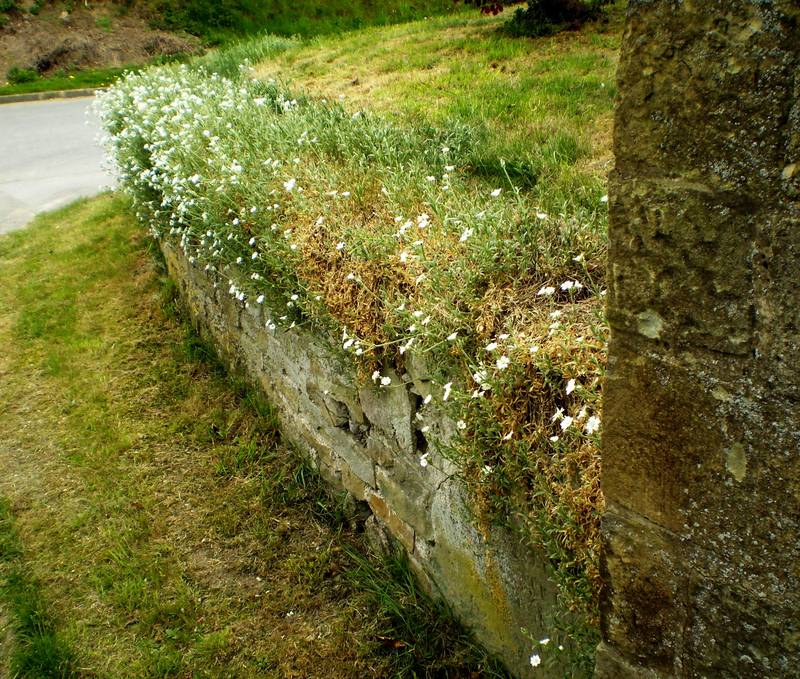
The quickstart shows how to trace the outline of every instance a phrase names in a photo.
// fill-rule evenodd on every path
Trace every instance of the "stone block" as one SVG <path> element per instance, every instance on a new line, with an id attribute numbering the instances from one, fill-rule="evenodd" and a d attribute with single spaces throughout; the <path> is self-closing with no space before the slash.
<path id="1" fill-rule="evenodd" d="M 433 537 L 426 541 L 418 540 L 417 554 L 424 563 L 443 598 L 447 600 L 457 615 L 469 625 L 489 650 L 501 657 L 516 677 L 542 677 L 541 668 L 535 669 L 530 666 L 531 642 L 522 631 L 523 627 L 536 639 L 552 636 L 551 617 L 556 609 L 557 591 L 547 576 L 543 555 L 521 544 L 517 537 L 504 529 L 494 526 L 480 529 L 466 508 L 463 488 L 455 478 L 441 485 L 434 495 L 431 510 Z M 559 677 L 566 668 L 556 666 L 548 676 Z"/>
<path id="2" fill-rule="evenodd" d="M 373 385 L 367 385 L 359 390 L 359 398 L 363 412 L 373 428 L 379 430 L 389 441 L 394 443 L 393 448 L 406 455 L 413 455 L 415 442 L 412 429 L 412 403 L 407 387 L 393 370 L 385 369 L 384 374 L 392 379 L 392 383 L 387 387 L 377 387 Z"/>
<path id="3" fill-rule="evenodd" d="M 426 539 L 432 535 L 431 514 L 431 502 L 435 486 L 431 486 L 420 472 L 426 472 L 429 468 L 422 469 L 419 464 L 413 465 L 406 461 L 400 461 L 389 470 L 377 466 L 375 478 L 377 487 L 387 502 L 404 522 L 412 526 L 419 538 Z"/>
<path id="4" fill-rule="evenodd" d="M 367 489 L 365 494 L 365 498 L 374 515 L 387 529 L 392 536 L 397 539 L 410 554 L 414 552 L 415 540 L 415 533 L 413 528 L 400 518 L 397 514 L 387 503 L 380 493 Z"/>

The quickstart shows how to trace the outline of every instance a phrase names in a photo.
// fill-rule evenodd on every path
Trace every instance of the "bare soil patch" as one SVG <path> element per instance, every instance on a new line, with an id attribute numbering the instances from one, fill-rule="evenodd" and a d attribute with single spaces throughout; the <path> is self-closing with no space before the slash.
<path id="1" fill-rule="evenodd" d="M 198 39 L 189 35 L 179 35 L 151 28 L 144 17 L 132 11 L 122 14 L 111 3 L 93 2 L 89 8 L 78 2 L 70 12 L 62 2 L 45 6 L 37 16 L 24 11 L 12 14 L 9 23 L 0 28 L 0 82 L 4 82 L 11 67 L 37 70 L 41 75 L 51 75 L 60 71 L 88 68 L 115 67 L 144 63 L 156 57 L 198 52 L 200 48 Z"/>

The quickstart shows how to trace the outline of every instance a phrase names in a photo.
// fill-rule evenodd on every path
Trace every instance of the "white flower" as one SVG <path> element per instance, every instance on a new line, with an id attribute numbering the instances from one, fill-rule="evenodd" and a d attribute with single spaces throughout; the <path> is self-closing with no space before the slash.
<path id="1" fill-rule="evenodd" d="M 497 188 L 491 192 L 491 196 L 496 198 L 497 197 L 501 194 L 502 190 L 501 188 Z"/>
<path id="2" fill-rule="evenodd" d="M 503 355 L 497 360 L 495 365 L 498 370 L 505 370 L 510 364 L 510 360 L 507 355 Z"/>
<path id="3" fill-rule="evenodd" d="M 263 304 L 265 298 L 266 297 L 262 294 L 258 296 L 256 300 L 258 304 Z"/>
<path id="4" fill-rule="evenodd" d="M 386 376 L 382 377 L 381 376 L 380 384 L 385 387 L 386 386 L 390 385 L 392 381 L 390 377 Z"/>
<path id="5" fill-rule="evenodd" d="M 463 420 L 459 420 L 456 424 L 457 428 L 460 430 L 465 430 L 467 426 L 465 421 Z"/>
<path id="6" fill-rule="evenodd" d="M 593 415 L 587 421 L 585 427 L 585 431 L 589 436 L 599 430 L 601 422 L 600 418 Z"/>
<path id="7" fill-rule="evenodd" d="M 345 247 L 345 243 L 344 241 L 340 241 L 336 246 L 336 250 L 339 251 L 343 250 Z"/>
<path id="8" fill-rule="evenodd" d="M 434 182 L 436 181 L 436 177 L 432 176 L 427 176 L 426 179 L 429 182 Z"/>
<path id="9" fill-rule="evenodd" d="M 536 667 L 540 665 L 541 663 L 541 658 L 539 654 L 535 653 L 530 656 L 530 664 L 532 667 Z"/>
<path id="10" fill-rule="evenodd" d="M 566 431 L 572 424 L 574 420 L 572 416 L 567 416 L 561 420 L 560 425 L 562 431 Z"/>
<path id="11" fill-rule="evenodd" d="M 542 638 L 539 643 L 542 645 L 546 645 L 550 642 L 550 638 Z"/>
<path id="12" fill-rule="evenodd" d="M 423 404 L 426 405 L 430 403 L 432 399 L 432 395 L 430 394 L 428 394 L 423 400 Z"/>
<path id="13" fill-rule="evenodd" d="M 555 293 L 555 288 L 551 286 L 544 286 L 537 292 L 537 296 L 549 296 Z"/>
<path id="14" fill-rule="evenodd" d="M 564 417 L 564 411 L 560 407 L 558 408 L 557 408 L 554 414 L 551 418 L 551 422 L 554 422 L 560 420 Z"/>
<path id="15" fill-rule="evenodd" d="M 284 182 L 283 186 L 287 192 L 292 192 L 296 185 L 296 179 L 291 177 L 288 181 Z"/>
<path id="16" fill-rule="evenodd" d="M 505 441 L 510 441 L 513 436 L 513 429 L 503 436 L 502 440 Z"/>
<path id="17" fill-rule="evenodd" d="M 531 345 L 533 346 L 530 346 L 529 351 L 532 354 L 534 354 L 538 352 L 539 350 L 539 346 L 535 345 Z"/>
<path id="18" fill-rule="evenodd" d="M 566 387 L 566 394 L 568 395 L 572 393 L 575 389 L 576 383 L 575 379 L 570 379 L 567 384 Z"/>
<path id="19" fill-rule="evenodd" d="M 547 213 L 539 211 L 536 211 L 536 216 L 539 220 L 543 220 L 547 219 L 548 215 Z"/>
<path id="20" fill-rule="evenodd" d="M 605 195 L 600 198 L 600 202 L 603 203 L 608 203 L 609 198 L 608 195 Z"/>
<path id="21" fill-rule="evenodd" d="M 354 339 L 347 339 L 343 344 L 343 348 L 344 350 L 348 350 L 354 343 Z"/>
<path id="22" fill-rule="evenodd" d="M 460 237 L 460 242 L 466 242 L 467 239 L 473 235 L 473 229 L 471 228 L 466 228 L 462 233 Z"/>
<path id="23" fill-rule="evenodd" d="M 559 437 L 556 435 L 549 437 L 550 442 L 554 443 L 559 441 Z"/>
<path id="24" fill-rule="evenodd" d="M 490 390 L 491 386 L 488 382 L 488 375 L 486 371 L 478 371 L 472 375 L 474 380 L 480 387 L 482 391 Z"/>
<path id="25" fill-rule="evenodd" d="M 380 376 L 380 372 L 376 370 L 372 373 L 371 379 L 374 381 L 377 381 Z"/>
<path id="26" fill-rule="evenodd" d="M 419 458 L 419 462 L 420 466 L 424 468 L 428 466 L 428 453 L 425 453 Z"/>
<path id="27" fill-rule="evenodd" d="M 497 342 L 490 342 L 485 348 L 486 352 L 491 352 L 495 350 L 498 346 Z"/>
<path id="28" fill-rule="evenodd" d="M 456 331 L 447 336 L 447 340 L 449 341 L 453 341 L 457 338 L 458 334 L 458 332 Z"/>
<path id="29" fill-rule="evenodd" d="M 445 384 L 443 388 L 444 392 L 443 396 L 443 400 L 446 401 L 448 400 L 450 393 L 452 389 L 452 382 L 449 382 Z"/>
<path id="30" fill-rule="evenodd" d="M 584 254 L 580 254 L 575 257 L 573 257 L 573 261 L 578 262 L 583 262 L 585 258 Z"/>
<path id="31" fill-rule="evenodd" d="M 446 172 L 451 172 L 455 170 L 455 166 L 451 165 L 448 165 L 444 168 Z"/>

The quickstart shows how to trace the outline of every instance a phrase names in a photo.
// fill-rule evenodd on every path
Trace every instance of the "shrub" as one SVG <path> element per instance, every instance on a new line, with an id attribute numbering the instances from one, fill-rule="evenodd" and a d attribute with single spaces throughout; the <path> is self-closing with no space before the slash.
<path id="1" fill-rule="evenodd" d="M 609 4 L 612 0 L 529 0 L 527 9 L 518 8 L 505 28 L 511 34 L 515 36 L 537 37 L 554 33 L 563 30 L 577 29 L 586 21 L 599 16 L 602 6 Z M 508 2 L 499 2 L 495 0 L 465 0 L 465 3 L 478 7 L 484 14 L 499 14 Z"/>
<path id="2" fill-rule="evenodd" d="M 32 69 L 16 67 L 12 67 L 7 73 L 7 79 L 10 84 L 18 84 L 32 82 L 39 78 L 39 74 L 36 70 Z"/>
<path id="3" fill-rule="evenodd" d="M 517 9 L 513 17 L 506 27 L 512 35 L 534 37 L 546 35 L 563 30 L 569 30 L 576 29 L 588 20 L 597 17 L 601 10 L 602 5 L 608 4 L 609 0 L 528 0 L 528 7 L 524 9 Z"/>

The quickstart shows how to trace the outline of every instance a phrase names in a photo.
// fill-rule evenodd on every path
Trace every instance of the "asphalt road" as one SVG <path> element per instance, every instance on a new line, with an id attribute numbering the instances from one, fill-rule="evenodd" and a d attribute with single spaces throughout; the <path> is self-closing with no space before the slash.
<path id="1" fill-rule="evenodd" d="M 93 195 L 113 183 L 113 179 L 102 169 L 103 153 L 94 140 L 100 126 L 96 119 L 90 118 L 87 126 L 87 111 L 93 99 L 85 98 L 6 104 L 0 106 L 0 234 L 22 227 L 37 213 L 54 209 L 80 197 Z"/>

